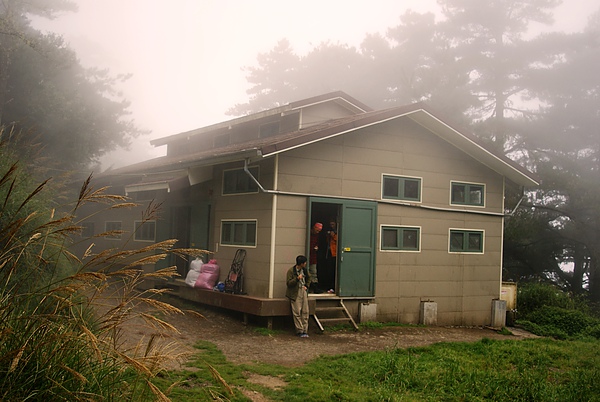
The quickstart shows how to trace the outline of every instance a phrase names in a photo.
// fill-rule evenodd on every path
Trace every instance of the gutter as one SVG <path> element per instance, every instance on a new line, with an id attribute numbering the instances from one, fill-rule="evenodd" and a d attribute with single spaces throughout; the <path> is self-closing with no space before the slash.
<path id="1" fill-rule="evenodd" d="M 260 192 L 267 194 L 312 197 L 350 200 L 355 201 L 364 201 L 375 202 L 381 204 L 386 204 L 437 211 L 444 212 L 449 212 L 473 214 L 491 216 L 503 217 L 512 214 L 523 200 L 520 200 L 518 206 L 509 214 L 472 210 L 467 210 L 448 208 L 425 206 L 423 205 L 377 199 L 354 197 L 349 197 L 325 195 L 320 194 L 302 193 L 288 192 L 276 190 L 265 189 L 257 179 L 253 176 L 248 167 L 249 159 L 244 159 L 244 171 L 259 188 Z"/>

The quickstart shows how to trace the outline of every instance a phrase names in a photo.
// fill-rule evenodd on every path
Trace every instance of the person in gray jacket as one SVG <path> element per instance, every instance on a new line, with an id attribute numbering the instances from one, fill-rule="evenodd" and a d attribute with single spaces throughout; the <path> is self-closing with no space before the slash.
<path id="1" fill-rule="evenodd" d="M 308 287 L 310 283 L 310 275 L 307 268 L 307 258 L 302 255 L 296 256 L 296 264 L 287 271 L 286 280 L 287 288 L 286 293 L 286 297 L 290 300 L 292 313 L 297 336 L 308 338 L 308 324 L 309 318 L 308 295 Z"/>

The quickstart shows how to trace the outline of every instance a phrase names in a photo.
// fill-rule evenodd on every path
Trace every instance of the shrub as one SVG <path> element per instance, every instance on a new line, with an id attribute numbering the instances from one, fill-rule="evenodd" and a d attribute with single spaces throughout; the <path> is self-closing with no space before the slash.
<path id="1" fill-rule="evenodd" d="M 529 320 L 543 326 L 552 326 L 559 330 L 560 330 L 571 336 L 582 333 L 584 331 L 595 324 L 597 320 L 582 312 L 577 310 L 572 310 L 551 306 L 544 306 L 528 315 Z"/>
<path id="2" fill-rule="evenodd" d="M 600 323 L 596 323 L 595 325 L 591 326 L 590 326 L 583 331 L 583 335 L 585 336 L 589 336 L 598 339 L 600 339 Z"/>
<path id="3" fill-rule="evenodd" d="M 599 329 L 594 329 L 600 322 L 597 318 L 592 316 L 588 307 L 583 301 L 549 284 L 530 283 L 521 285 L 520 284 L 517 301 L 519 317 L 518 323 L 531 332 L 541 336 L 548 336 L 560 339 L 566 339 L 576 336 L 590 336 L 598 338 Z"/>
<path id="4" fill-rule="evenodd" d="M 524 283 L 519 285 L 517 299 L 517 308 L 519 319 L 528 320 L 530 314 L 545 306 L 559 307 L 565 309 L 574 309 L 582 305 L 565 292 L 553 285 L 540 283 Z"/>
<path id="5" fill-rule="evenodd" d="M 540 325 L 536 323 L 529 321 L 519 321 L 519 325 L 520 325 L 526 330 L 530 332 L 539 336 L 551 337 L 557 339 L 561 340 L 565 340 L 569 337 L 567 333 L 551 325 Z"/>

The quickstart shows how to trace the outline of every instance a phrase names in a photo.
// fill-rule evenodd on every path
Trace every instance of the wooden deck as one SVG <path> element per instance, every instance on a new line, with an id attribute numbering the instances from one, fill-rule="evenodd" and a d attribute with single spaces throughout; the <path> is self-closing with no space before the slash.
<path id="1" fill-rule="evenodd" d="M 170 282 L 167 286 L 173 289 L 173 294 L 183 299 L 208 305 L 228 309 L 258 316 L 286 316 L 291 315 L 290 303 L 288 299 L 284 298 L 273 299 L 253 297 L 246 295 L 240 295 L 203 289 L 192 288 L 186 285 L 182 286 L 177 285 L 173 286 Z"/>
<path id="2" fill-rule="evenodd" d="M 166 288 L 171 290 L 170 294 L 188 301 L 242 313 L 244 322 L 248 323 L 248 315 L 267 318 L 267 327 L 271 330 L 274 317 L 291 317 L 290 301 L 286 298 L 265 298 L 246 295 L 242 295 L 189 287 L 181 278 L 173 281 L 147 283 L 145 287 Z M 338 304 L 343 306 L 344 301 L 349 299 L 327 294 L 310 294 L 308 300 L 310 315 L 314 317 L 319 327 L 323 330 L 321 322 L 332 321 L 349 321 L 357 329 L 356 323 L 344 305 L 345 314 L 342 318 L 338 317 L 332 318 L 322 311 L 331 309 L 331 302 L 336 305 L 335 310 L 339 309 Z M 355 300 L 367 300 L 362 297 Z M 319 308 L 317 302 L 321 303 Z M 316 318 L 318 313 L 320 318 Z"/>
<path id="3" fill-rule="evenodd" d="M 182 280 L 176 280 L 160 284 L 160 286 L 168 288 L 172 290 L 171 294 L 188 301 L 240 312 L 244 314 L 244 322 L 247 322 L 247 314 L 267 318 L 267 327 L 272 328 L 272 321 L 273 317 L 291 316 L 290 301 L 286 298 L 265 298 L 234 294 L 204 289 L 193 288 L 189 286 Z M 309 299 L 309 311 L 313 314 L 317 301 Z"/>

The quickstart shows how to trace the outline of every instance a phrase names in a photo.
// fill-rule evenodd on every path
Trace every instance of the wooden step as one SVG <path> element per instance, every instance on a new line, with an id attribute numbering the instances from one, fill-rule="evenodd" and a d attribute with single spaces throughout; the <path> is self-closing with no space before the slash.
<path id="1" fill-rule="evenodd" d="M 319 306 L 319 302 L 316 303 L 313 316 L 319 327 L 321 331 L 324 331 L 323 323 L 340 323 L 345 322 L 349 323 L 358 331 L 358 327 L 349 313 L 347 309 L 344 304 L 342 299 L 338 299 L 338 306 Z"/>
<path id="2" fill-rule="evenodd" d="M 344 311 L 343 307 L 339 306 L 333 307 L 318 307 L 318 305 L 315 309 L 315 312 L 318 313 L 337 312 L 342 312 Z"/>
<path id="3" fill-rule="evenodd" d="M 347 317 L 345 318 L 339 317 L 341 318 L 319 318 L 319 321 L 323 323 L 333 323 L 350 322 L 350 321 Z"/>

